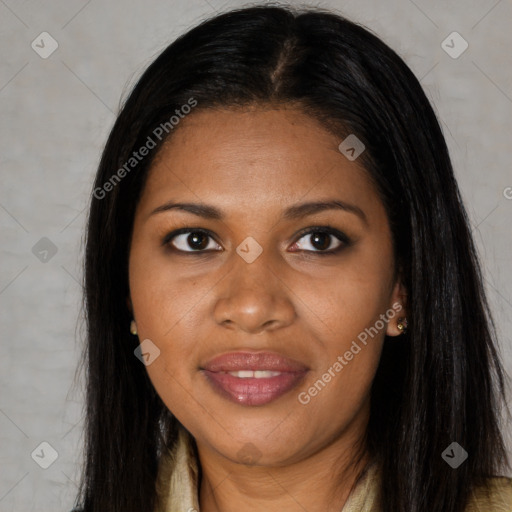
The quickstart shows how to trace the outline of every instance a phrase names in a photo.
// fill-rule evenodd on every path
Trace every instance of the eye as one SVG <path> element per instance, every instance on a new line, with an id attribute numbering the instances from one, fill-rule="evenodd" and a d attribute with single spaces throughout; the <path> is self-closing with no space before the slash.
<path id="1" fill-rule="evenodd" d="M 219 250 L 219 246 L 213 239 L 208 231 L 197 228 L 182 228 L 167 234 L 163 241 L 163 245 L 170 245 L 172 248 L 182 252 L 204 252 L 214 250 Z M 208 242 L 209 237 L 212 243 Z"/>
<path id="2" fill-rule="evenodd" d="M 299 233 L 300 239 L 292 245 L 292 252 L 298 251 L 312 252 L 321 255 L 334 254 L 338 252 L 346 246 L 350 245 L 350 239 L 342 232 L 329 226 L 318 226 L 311 228 L 307 228 Z M 210 232 L 201 228 L 181 228 L 166 235 L 162 243 L 165 246 L 169 246 L 178 252 L 189 253 L 202 253 L 222 250 L 221 246 L 214 240 Z M 307 242 L 300 242 L 303 238 Z"/>
<path id="3" fill-rule="evenodd" d="M 301 232 L 301 238 L 292 246 L 301 250 L 309 252 L 315 252 L 321 255 L 326 254 L 334 254 L 338 252 L 345 246 L 350 244 L 350 240 L 345 234 L 338 230 L 329 226 L 322 227 L 318 226 L 313 228 L 307 228 L 307 230 Z M 303 238 L 307 242 L 300 242 Z"/>

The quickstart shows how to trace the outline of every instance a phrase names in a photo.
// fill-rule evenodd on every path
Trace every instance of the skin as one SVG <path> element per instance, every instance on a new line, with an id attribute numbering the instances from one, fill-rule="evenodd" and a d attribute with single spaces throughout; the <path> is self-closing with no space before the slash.
<path id="1" fill-rule="evenodd" d="M 293 107 L 197 111 L 185 118 L 154 161 L 136 211 L 129 258 L 130 308 L 134 315 L 140 340 L 150 339 L 162 352 L 146 369 L 153 385 L 169 409 L 196 439 L 203 476 L 200 487 L 201 512 L 252 510 L 257 511 L 340 511 L 367 457 L 352 465 L 368 421 L 370 388 L 377 368 L 385 334 L 398 336 L 397 319 L 406 315 L 405 291 L 395 273 L 395 263 L 387 215 L 372 183 L 358 161 L 350 161 L 337 149 L 342 139 L 328 132 L 316 121 Z M 264 406 L 245 406 L 229 401 L 214 391 L 198 368 L 216 355 L 239 350 L 274 351 L 306 364 L 310 369 L 300 386 Z M 305 406 L 298 401 L 298 394 L 309 389 L 348 349 L 360 333 L 398 302 L 404 309 L 386 324 L 338 374 Z M 283 210 L 296 203 L 335 199 L 355 205 L 363 211 L 367 222 L 352 212 L 333 209 L 289 221 L 280 218 Z M 222 220 L 202 218 L 189 212 L 174 209 L 152 214 L 153 210 L 169 201 L 213 204 L 225 214 Z M 321 256 L 322 249 L 345 245 L 333 235 L 315 244 L 312 235 L 297 235 L 300 229 L 328 224 L 346 234 L 352 241 L 337 254 Z M 194 253 L 185 233 L 172 241 L 182 252 L 161 245 L 166 234 L 182 227 L 208 229 L 212 236 L 201 239 L 203 254 Z M 254 262 L 248 264 L 235 250 L 250 235 L 264 250 Z M 250 443 L 256 447 L 253 464 L 243 464 L 242 455 L 250 452 Z"/>

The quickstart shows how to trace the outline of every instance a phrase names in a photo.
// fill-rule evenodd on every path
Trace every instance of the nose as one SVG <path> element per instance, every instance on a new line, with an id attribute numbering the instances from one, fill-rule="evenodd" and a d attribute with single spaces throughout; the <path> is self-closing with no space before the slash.
<path id="1" fill-rule="evenodd" d="M 235 254 L 233 267 L 217 289 L 217 296 L 214 311 L 215 321 L 220 325 L 233 330 L 238 329 L 247 333 L 256 334 L 262 334 L 266 331 L 282 328 L 291 324 L 296 316 L 296 312 L 291 297 L 292 292 L 275 270 L 270 265 L 264 251 L 253 263 L 248 263 Z"/>

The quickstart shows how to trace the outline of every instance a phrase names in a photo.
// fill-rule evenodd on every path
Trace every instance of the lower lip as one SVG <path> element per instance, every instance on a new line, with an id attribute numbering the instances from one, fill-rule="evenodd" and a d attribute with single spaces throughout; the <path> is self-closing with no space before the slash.
<path id="1" fill-rule="evenodd" d="M 273 377 L 265 378 L 241 378 L 225 373 L 202 370 L 215 391 L 219 392 L 224 397 L 239 404 L 252 406 L 263 405 L 269 403 L 296 387 L 303 378 L 306 372 L 285 372 Z"/>

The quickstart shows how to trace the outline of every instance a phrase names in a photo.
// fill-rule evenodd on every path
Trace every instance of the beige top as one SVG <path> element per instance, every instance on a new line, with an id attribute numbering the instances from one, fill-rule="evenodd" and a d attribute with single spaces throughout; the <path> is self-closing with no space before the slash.
<path id="1" fill-rule="evenodd" d="M 161 458 L 157 483 L 157 492 L 161 502 L 154 512 L 199 512 L 198 491 L 198 464 L 193 448 L 193 438 L 184 428 L 180 428 L 178 440 L 174 451 Z M 512 478 L 494 477 L 491 483 L 491 491 L 488 495 L 484 490 L 474 491 L 469 505 L 465 512 L 512 512 Z M 379 512 L 378 493 L 378 470 L 376 464 L 372 464 L 366 471 L 351 493 L 341 512 Z"/>

